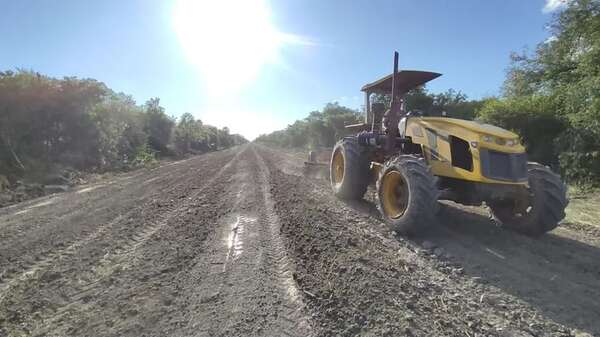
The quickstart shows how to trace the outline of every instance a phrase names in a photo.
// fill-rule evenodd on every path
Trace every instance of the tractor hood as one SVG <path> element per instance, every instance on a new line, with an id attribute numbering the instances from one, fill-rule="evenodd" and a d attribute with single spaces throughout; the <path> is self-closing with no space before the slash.
<path id="1" fill-rule="evenodd" d="M 518 135 L 512 132 L 505 129 L 488 124 L 483 123 L 479 122 L 459 119 L 440 117 L 423 117 L 421 119 L 424 125 L 431 124 L 432 128 L 436 124 L 442 123 L 445 124 L 450 124 L 470 130 L 479 133 L 507 139 L 511 139 L 518 138 Z"/>

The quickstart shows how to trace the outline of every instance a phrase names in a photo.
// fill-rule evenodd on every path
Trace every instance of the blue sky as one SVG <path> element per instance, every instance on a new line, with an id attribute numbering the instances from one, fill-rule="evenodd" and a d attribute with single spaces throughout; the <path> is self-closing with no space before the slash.
<path id="1" fill-rule="evenodd" d="M 131 94 L 140 104 L 151 97 L 160 97 L 164 107 L 174 116 L 190 112 L 207 123 L 225 126 L 250 138 L 282 127 L 333 100 L 357 109 L 362 104 L 361 86 L 390 72 L 393 50 L 400 51 L 400 68 L 442 72 L 444 76 L 430 83 L 429 90 L 439 92 L 451 88 L 463 91 L 472 99 L 498 94 L 508 63 L 510 52 L 530 48 L 549 37 L 546 27 L 553 10 L 559 7 L 561 0 L 503 0 L 493 1 L 471 0 L 456 1 L 378 0 L 371 1 L 315 0 L 238 0 L 214 1 L 175 0 L 84 1 L 76 0 L 0 0 L 0 69 L 26 68 L 56 77 L 73 76 L 99 79 L 115 90 Z"/>

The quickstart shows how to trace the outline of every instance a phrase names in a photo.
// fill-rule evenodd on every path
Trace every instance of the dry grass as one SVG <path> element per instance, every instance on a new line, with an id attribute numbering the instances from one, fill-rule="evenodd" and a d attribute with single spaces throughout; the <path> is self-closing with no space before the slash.
<path id="1" fill-rule="evenodd" d="M 570 203 L 566 210 L 566 222 L 584 224 L 600 228 L 600 190 L 589 191 L 585 191 L 575 187 L 569 187 L 569 193 Z"/>

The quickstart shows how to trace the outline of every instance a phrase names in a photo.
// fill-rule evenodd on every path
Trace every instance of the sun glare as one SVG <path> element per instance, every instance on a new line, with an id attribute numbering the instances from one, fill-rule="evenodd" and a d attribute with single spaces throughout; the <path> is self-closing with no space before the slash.
<path id="1" fill-rule="evenodd" d="M 282 36 L 271 23 L 271 14 L 267 3 L 263 0 L 178 0 L 175 5 L 174 16 L 175 29 L 187 57 L 199 70 L 209 90 L 224 91 L 241 88 L 255 78 L 263 65 L 276 61 L 279 47 L 282 42 Z"/>

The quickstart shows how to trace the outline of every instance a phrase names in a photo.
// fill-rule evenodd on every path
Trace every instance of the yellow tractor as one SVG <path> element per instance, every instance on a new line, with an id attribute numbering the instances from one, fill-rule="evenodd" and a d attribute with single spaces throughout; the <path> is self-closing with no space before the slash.
<path id="1" fill-rule="evenodd" d="M 394 73 L 361 88 L 365 95 L 366 117 L 363 123 L 347 126 L 356 133 L 340 140 L 333 149 L 330 161 L 330 183 L 336 196 L 345 199 L 359 199 L 363 197 L 371 180 L 376 182 L 377 205 L 383 219 L 399 234 L 415 234 L 433 222 L 438 209 L 438 200 L 448 200 L 467 205 L 487 205 L 494 220 L 501 225 L 528 235 L 540 235 L 555 228 L 565 215 L 564 211 L 567 204 L 566 187 L 559 176 L 543 165 L 527 161 L 525 150 L 517 134 L 498 127 L 478 122 L 444 117 L 425 117 L 417 112 L 405 111 L 404 97 L 406 93 L 442 75 L 437 73 L 418 71 L 398 71 L 398 54 L 394 53 Z M 370 102 L 374 94 L 380 97 L 391 96 L 390 108 L 386 111 L 384 103 Z"/>

